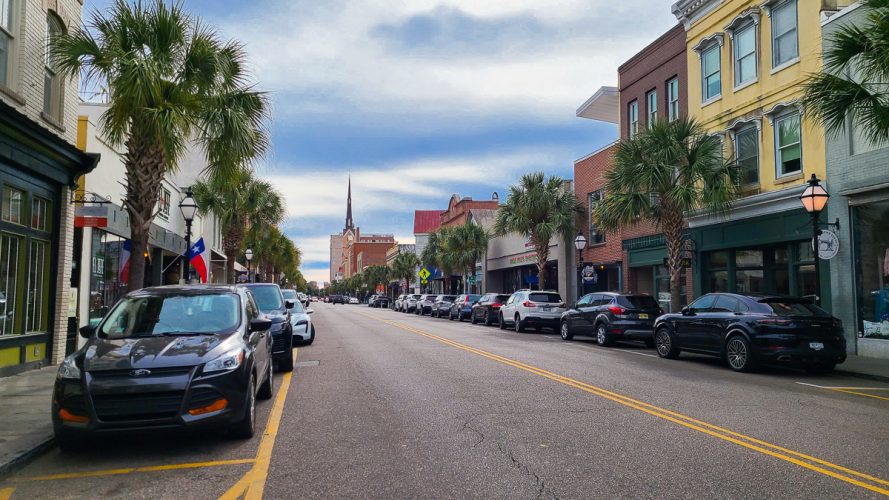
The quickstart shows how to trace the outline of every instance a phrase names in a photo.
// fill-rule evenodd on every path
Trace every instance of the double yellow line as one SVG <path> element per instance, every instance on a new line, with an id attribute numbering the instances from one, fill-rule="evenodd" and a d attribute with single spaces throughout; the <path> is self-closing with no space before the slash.
<path id="1" fill-rule="evenodd" d="M 551 380 L 609 400 L 619 404 L 722 440 L 805 468 L 810 470 L 889 497 L 889 481 L 863 473 L 808 455 L 739 433 L 663 408 L 567 377 L 524 363 L 473 347 L 397 322 L 380 319 L 371 315 L 359 313 L 367 317 L 442 343 Z"/>

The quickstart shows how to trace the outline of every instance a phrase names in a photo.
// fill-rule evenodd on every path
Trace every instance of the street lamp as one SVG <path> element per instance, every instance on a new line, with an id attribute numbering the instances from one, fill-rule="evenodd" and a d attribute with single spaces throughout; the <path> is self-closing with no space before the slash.
<path id="1" fill-rule="evenodd" d="M 191 231 L 192 223 L 198 210 L 198 206 L 194 198 L 191 187 L 186 187 L 186 197 L 180 202 L 179 207 L 186 224 L 186 249 L 185 260 L 182 267 L 182 275 L 183 279 L 187 284 L 190 280 L 191 270 L 190 266 L 191 244 Z"/>
<path id="2" fill-rule="evenodd" d="M 804 209 L 812 215 L 813 235 L 813 250 L 815 266 L 814 268 L 815 278 L 815 303 L 820 306 L 820 292 L 821 294 L 820 279 L 819 238 L 821 231 L 819 228 L 819 220 L 820 214 L 824 209 L 830 196 L 828 192 L 820 185 L 820 181 L 815 174 L 812 174 L 807 186 L 799 197 Z"/>
<path id="3" fill-rule="evenodd" d="M 248 248 L 245 252 L 245 257 L 247 261 L 248 282 L 253 282 L 251 275 L 250 266 L 251 261 L 253 257 L 253 253 L 252 249 Z"/>
<path id="4" fill-rule="evenodd" d="M 579 232 L 574 240 L 574 244 L 577 251 L 578 258 L 577 273 L 577 279 L 578 283 L 577 288 L 577 300 L 579 300 L 582 295 L 582 253 L 587 243 L 586 239 L 582 232 Z"/>

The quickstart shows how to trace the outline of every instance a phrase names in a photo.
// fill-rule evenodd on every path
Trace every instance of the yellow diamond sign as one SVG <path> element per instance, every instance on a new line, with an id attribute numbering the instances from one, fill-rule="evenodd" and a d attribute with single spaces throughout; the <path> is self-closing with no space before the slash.
<path id="1" fill-rule="evenodd" d="M 427 268 L 422 268 L 418 273 L 420 278 L 424 281 L 425 281 L 429 278 L 430 274 L 430 273 Z"/>

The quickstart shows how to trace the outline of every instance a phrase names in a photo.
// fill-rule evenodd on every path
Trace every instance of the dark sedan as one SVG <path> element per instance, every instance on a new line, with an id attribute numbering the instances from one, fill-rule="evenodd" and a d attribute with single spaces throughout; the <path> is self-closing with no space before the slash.
<path id="1" fill-rule="evenodd" d="M 372 298 L 369 302 L 369 307 L 378 308 L 388 308 L 390 300 L 387 296 L 383 295 L 377 295 Z"/>
<path id="2" fill-rule="evenodd" d="M 560 325 L 560 334 L 563 340 L 572 340 L 575 335 L 591 335 L 595 337 L 598 345 L 609 346 L 616 340 L 641 340 L 653 347 L 654 322 L 663 312 L 656 300 L 649 295 L 633 294 L 623 294 L 611 292 L 599 292 L 585 295 L 562 314 Z"/>
<path id="3" fill-rule="evenodd" d="M 439 295 L 433 303 L 430 312 L 430 316 L 438 318 L 446 317 L 449 314 L 451 306 L 456 297 L 455 295 Z"/>
<path id="4" fill-rule="evenodd" d="M 56 441 L 64 449 L 72 449 L 92 433 L 212 425 L 226 427 L 239 438 L 252 438 L 255 428 L 255 398 L 268 399 L 273 395 L 270 320 L 259 311 L 247 290 L 235 287 L 213 286 L 170 286 L 145 289 L 131 293 L 121 300 L 96 327 L 84 326 L 79 333 L 87 339 L 86 345 L 62 361 L 55 384 L 51 408 Z"/>
<path id="5" fill-rule="evenodd" d="M 655 341 L 658 354 L 665 358 L 676 358 L 682 350 L 723 357 L 734 371 L 752 371 L 761 363 L 777 363 L 801 366 L 812 372 L 827 373 L 846 360 L 846 345 L 841 322 L 807 299 L 783 296 L 712 293 L 701 297 L 677 314 L 667 314 L 658 318 L 655 325 Z"/>
<path id="6" fill-rule="evenodd" d="M 470 317 L 473 305 L 479 300 L 480 295 L 474 294 L 464 294 L 456 297 L 451 306 L 448 316 L 449 320 L 457 319 L 458 321 L 462 321 L 466 318 Z"/>
<path id="7" fill-rule="evenodd" d="M 507 294 L 488 293 L 480 297 L 477 302 L 473 304 L 470 316 L 471 323 L 483 322 L 487 326 L 492 325 L 499 317 L 499 311 L 502 306 L 511 296 Z"/>
<path id="8" fill-rule="evenodd" d="M 271 330 L 273 341 L 273 359 L 279 371 L 288 372 L 293 371 L 293 334 L 290 311 L 294 305 L 295 301 L 285 300 L 279 285 L 270 283 L 252 283 L 254 284 L 238 285 L 250 290 L 261 312 L 272 320 Z"/>

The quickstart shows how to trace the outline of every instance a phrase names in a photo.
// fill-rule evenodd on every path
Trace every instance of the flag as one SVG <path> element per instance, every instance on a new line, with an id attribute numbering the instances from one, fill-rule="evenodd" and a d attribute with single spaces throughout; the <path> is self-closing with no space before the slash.
<path id="1" fill-rule="evenodd" d="M 122 283 L 128 283 L 130 264 L 130 259 L 132 248 L 131 240 L 125 240 L 121 246 L 120 257 L 120 277 L 119 281 Z"/>
<path id="2" fill-rule="evenodd" d="M 203 239 L 201 237 L 189 250 L 188 258 L 190 263 L 195 269 L 200 277 L 201 283 L 207 283 L 209 267 L 209 255 Z"/>

